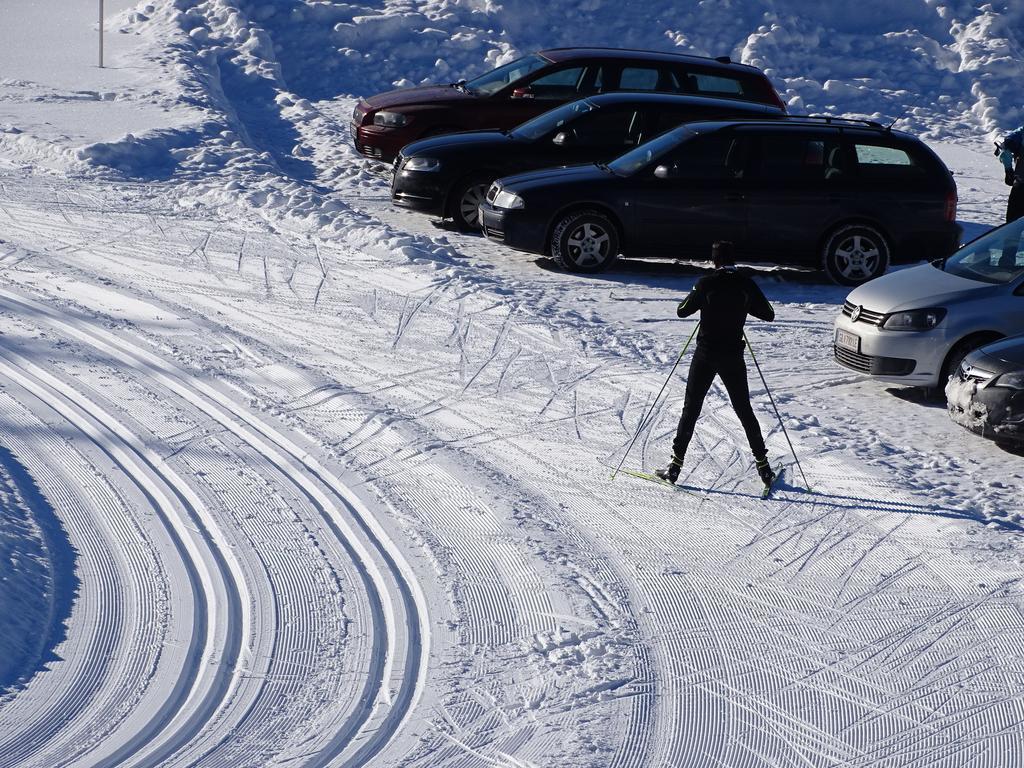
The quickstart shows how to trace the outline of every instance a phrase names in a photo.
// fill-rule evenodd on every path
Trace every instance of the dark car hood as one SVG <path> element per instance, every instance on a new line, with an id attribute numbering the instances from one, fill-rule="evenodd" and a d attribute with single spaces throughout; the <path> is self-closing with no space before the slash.
<path id="1" fill-rule="evenodd" d="M 1024 368 L 1024 336 L 1015 336 L 986 345 L 979 350 L 986 358 L 1003 363 L 1011 367 Z"/>
<path id="2" fill-rule="evenodd" d="M 610 173 L 603 170 L 593 163 L 588 164 L 544 169 L 506 177 L 500 181 L 503 187 L 519 191 L 555 183 L 574 183 L 605 180 L 609 178 Z"/>
<path id="3" fill-rule="evenodd" d="M 363 100 L 363 105 L 372 109 L 430 103 L 451 102 L 478 98 L 472 94 L 461 91 L 449 85 L 425 85 L 409 88 L 399 89 L 378 94 Z"/>
<path id="4" fill-rule="evenodd" d="M 414 155 L 426 155 L 432 152 L 443 152 L 447 154 L 463 150 L 476 151 L 507 146 L 513 139 L 507 134 L 497 131 L 471 131 L 442 135 L 418 140 L 409 144 L 402 149 L 402 155 L 408 157 Z"/>

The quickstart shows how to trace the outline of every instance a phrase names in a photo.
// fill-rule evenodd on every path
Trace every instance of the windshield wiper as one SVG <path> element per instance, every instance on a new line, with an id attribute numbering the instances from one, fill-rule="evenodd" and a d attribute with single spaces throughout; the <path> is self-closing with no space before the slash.
<path id="1" fill-rule="evenodd" d="M 465 86 L 467 81 L 463 79 L 458 81 L 451 84 L 451 88 L 452 87 L 461 92 L 469 94 L 472 91 Z"/>

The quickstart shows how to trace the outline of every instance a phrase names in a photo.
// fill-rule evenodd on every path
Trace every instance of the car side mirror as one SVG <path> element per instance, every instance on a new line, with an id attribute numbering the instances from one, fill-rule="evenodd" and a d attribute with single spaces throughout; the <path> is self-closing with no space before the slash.
<path id="1" fill-rule="evenodd" d="M 552 143 L 557 146 L 564 146 L 572 143 L 572 138 L 570 133 L 564 131 L 556 134 L 552 139 Z"/>
<path id="2" fill-rule="evenodd" d="M 535 95 L 530 87 L 525 87 L 514 88 L 511 94 L 511 98 L 516 99 L 530 99 L 535 98 Z"/>
<path id="3" fill-rule="evenodd" d="M 655 168 L 654 173 L 655 178 L 662 179 L 668 179 L 674 177 L 677 173 L 676 166 L 660 165 Z"/>
<path id="4" fill-rule="evenodd" d="M 1014 296 L 1024 296 L 1024 283 L 1020 283 L 1014 291 Z"/>

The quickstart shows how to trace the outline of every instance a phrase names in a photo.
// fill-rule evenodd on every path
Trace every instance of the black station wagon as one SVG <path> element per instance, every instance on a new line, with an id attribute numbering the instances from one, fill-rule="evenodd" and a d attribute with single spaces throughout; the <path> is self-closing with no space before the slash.
<path id="1" fill-rule="evenodd" d="M 953 178 L 939 158 L 917 138 L 867 121 L 793 117 L 769 122 L 741 120 L 690 123 L 667 132 L 607 163 L 546 170 L 499 179 L 490 187 L 480 210 L 485 236 L 517 249 L 550 256 L 567 270 L 590 272 L 606 269 L 618 255 L 707 259 L 714 240 L 733 240 L 739 260 L 823 268 L 836 283 L 854 286 L 882 274 L 890 264 L 945 257 L 956 249 L 962 231 L 955 221 L 957 194 Z"/>

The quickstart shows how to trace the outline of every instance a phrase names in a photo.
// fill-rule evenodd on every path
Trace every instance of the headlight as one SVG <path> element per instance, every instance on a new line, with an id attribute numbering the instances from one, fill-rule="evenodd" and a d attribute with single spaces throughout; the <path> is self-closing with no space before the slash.
<path id="1" fill-rule="evenodd" d="M 434 158 L 424 157 L 411 157 L 406 159 L 402 167 L 405 171 L 414 171 L 423 172 L 438 171 L 441 165 L 440 161 Z"/>
<path id="2" fill-rule="evenodd" d="M 1009 388 L 1013 389 L 1024 390 L 1024 371 L 1006 373 L 998 377 L 992 382 L 991 386 Z"/>
<path id="3" fill-rule="evenodd" d="M 945 316 L 946 310 L 942 308 L 930 308 L 903 312 L 898 312 L 891 315 L 884 321 L 882 327 L 888 330 L 901 331 L 920 331 L 929 330 L 937 326 Z"/>
<path id="4" fill-rule="evenodd" d="M 357 103 L 353 110 L 352 118 L 354 122 L 361 124 L 363 114 L 360 109 L 360 107 Z"/>
<path id="5" fill-rule="evenodd" d="M 408 122 L 408 118 L 404 115 L 400 113 L 384 111 L 379 111 L 373 115 L 373 124 L 377 126 L 387 127 L 391 128 L 405 126 Z"/>
<path id="6" fill-rule="evenodd" d="M 515 193 L 505 190 L 500 190 L 494 199 L 493 204 L 494 208 L 509 209 L 520 209 L 524 208 L 524 202 L 522 198 Z"/>

